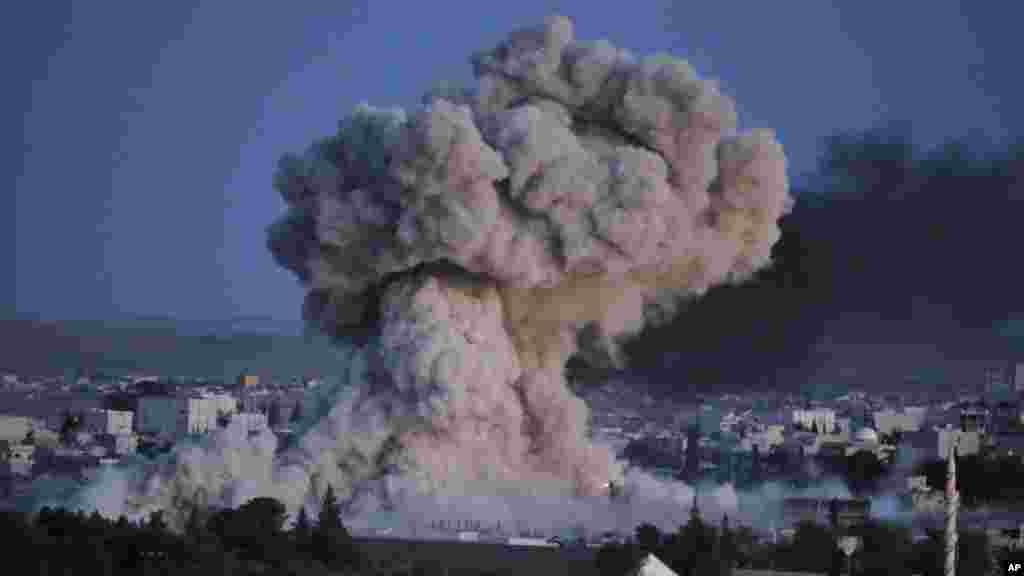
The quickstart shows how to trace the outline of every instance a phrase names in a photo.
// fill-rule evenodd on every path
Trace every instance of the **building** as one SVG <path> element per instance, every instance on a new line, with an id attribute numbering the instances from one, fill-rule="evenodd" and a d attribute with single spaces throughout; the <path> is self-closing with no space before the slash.
<path id="1" fill-rule="evenodd" d="M 114 435 L 106 434 L 98 437 L 99 443 L 106 451 L 109 454 L 113 454 L 121 456 L 133 453 L 138 449 L 138 437 L 132 433 L 128 434 L 122 434 Z"/>
<path id="2" fill-rule="evenodd" d="M 139 432 L 166 437 L 174 437 L 190 434 L 201 434 L 217 427 L 219 416 L 234 413 L 237 409 L 237 400 L 227 395 L 191 395 L 187 396 L 147 396 L 139 399 L 139 405 L 137 428 Z"/>
<path id="3" fill-rule="evenodd" d="M 812 408 L 808 409 L 793 409 L 793 424 L 807 430 L 815 429 L 822 434 L 831 434 L 835 428 L 836 422 L 836 415 L 835 410 L 828 408 Z"/>
<path id="4" fill-rule="evenodd" d="M 952 442 L 958 442 L 957 447 L 957 451 L 960 456 L 974 455 L 979 453 L 982 445 L 982 434 L 976 430 L 970 430 L 956 429 L 950 426 L 938 429 L 938 454 L 940 459 L 945 460 L 950 448 Z"/>
<path id="5" fill-rule="evenodd" d="M 638 576 L 677 576 L 676 572 L 673 571 L 657 557 L 649 553 L 640 559 L 629 573 Z"/>
<path id="6" fill-rule="evenodd" d="M 1014 390 L 1018 393 L 1024 393 L 1024 363 L 1016 363 L 1014 367 Z"/>
<path id="7" fill-rule="evenodd" d="M 239 390 L 251 390 L 257 388 L 259 385 L 259 378 L 256 374 L 241 373 L 237 380 L 237 386 Z"/>
<path id="8" fill-rule="evenodd" d="M 761 454 L 767 454 L 777 447 L 781 446 L 785 442 L 784 431 L 784 427 L 780 425 L 774 426 L 767 426 L 760 430 L 752 432 L 744 436 L 740 441 L 738 449 L 745 452 L 752 451 L 754 446 L 757 446 Z"/>
<path id="9" fill-rule="evenodd" d="M 130 434 L 133 430 L 133 413 L 129 411 L 120 411 L 95 408 L 84 413 L 83 425 L 86 430 L 94 434 L 100 435 L 105 434 L 117 436 L 118 435 Z"/>
<path id="10" fill-rule="evenodd" d="M 7 477 L 26 477 L 30 476 L 35 462 L 34 458 L 36 447 L 32 444 L 0 442 L 0 476 Z"/>
<path id="11" fill-rule="evenodd" d="M 184 411 L 183 434 L 201 434 L 217 427 L 219 417 L 223 415 L 232 414 L 237 411 L 237 400 L 227 395 L 193 395 L 184 399 Z"/>
<path id="12" fill-rule="evenodd" d="M 245 412 L 234 414 L 231 418 L 232 423 L 239 421 L 247 433 L 256 433 L 268 429 L 267 419 L 265 415 L 261 413 Z"/>
<path id="13" fill-rule="evenodd" d="M 901 411 L 886 409 L 874 412 L 873 417 L 874 421 L 874 425 L 879 434 L 887 436 L 898 430 L 905 432 L 916 431 L 920 430 L 926 416 L 926 409 L 922 407 L 908 407 Z"/>
<path id="14" fill-rule="evenodd" d="M 788 526 L 794 526 L 801 522 L 811 522 L 823 525 L 831 525 L 835 520 L 837 529 L 844 530 L 861 525 L 867 520 L 870 512 L 870 500 L 852 499 L 787 498 L 783 502 L 783 523 Z M 835 516 L 833 520 L 833 506 Z"/>
<path id="15" fill-rule="evenodd" d="M 990 415 L 989 411 L 984 405 L 973 403 L 960 408 L 960 429 L 966 431 L 976 431 L 982 434 L 986 432 L 988 425 Z"/>

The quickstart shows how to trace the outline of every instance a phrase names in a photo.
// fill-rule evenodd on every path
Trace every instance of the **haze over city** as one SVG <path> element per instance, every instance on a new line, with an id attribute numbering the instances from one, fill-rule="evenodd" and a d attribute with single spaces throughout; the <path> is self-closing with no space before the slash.
<path id="1" fill-rule="evenodd" d="M 274 568 L 299 573 L 503 572 L 658 574 L 781 568 L 816 573 L 978 573 L 1003 566 L 1021 543 L 1017 485 L 1024 480 L 1024 311 L 1014 235 L 1024 202 L 1022 83 L 1013 72 L 1013 13 L 950 0 L 919 7 L 801 1 L 788 10 L 742 2 L 641 3 L 603 8 L 576 2 L 495 5 L 344 2 L 256 6 L 207 1 L 156 7 L 62 4 L 21 8 L 6 35 L 12 90 L 2 97 L 23 138 L 5 142 L 12 190 L 11 290 L 0 293 L 2 497 L 11 529 L 39 539 L 82 522 L 110 526 L 104 556 L 132 566 L 183 563 L 158 540 L 117 551 L 136 528 L 206 548 L 189 563 L 235 561 L 246 574 Z M 397 541 L 436 542 L 405 558 L 405 568 L 388 563 Z M 440 550 L 454 540 L 478 542 L 457 567 Z M 531 549 L 533 569 L 498 560 L 516 546 Z"/>

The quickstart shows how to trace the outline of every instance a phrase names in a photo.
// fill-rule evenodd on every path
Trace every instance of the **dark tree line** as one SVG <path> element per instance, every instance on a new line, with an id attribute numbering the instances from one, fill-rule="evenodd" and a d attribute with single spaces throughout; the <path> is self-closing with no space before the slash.
<path id="1" fill-rule="evenodd" d="M 0 514 L 0 531 L 4 537 L 6 561 L 19 563 L 23 573 L 52 574 L 84 573 L 102 575 L 125 574 L 247 574 L 259 572 L 284 575 L 353 574 L 365 565 L 359 550 L 341 521 L 339 504 L 329 487 L 315 523 L 303 512 L 289 530 L 285 526 L 286 513 L 283 504 L 271 498 L 256 498 L 235 509 L 224 509 L 209 513 L 194 507 L 182 534 L 170 532 L 161 512 L 153 512 L 145 521 L 131 522 L 124 517 L 112 522 L 94 512 L 90 515 L 61 509 L 43 508 L 34 517 L 15 511 Z"/>
<path id="2" fill-rule="evenodd" d="M 957 461 L 957 482 L 962 502 L 967 506 L 973 506 L 988 503 L 1024 502 L 1024 464 L 1020 457 L 986 457 L 978 455 L 960 456 Z M 929 488 L 936 490 L 943 490 L 946 482 L 947 464 L 945 460 L 932 460 L 919 466 L 916 473 L 926 476 Z"/>
<path id="3" fill-rule="evenodd" d="M 938 532 L 930 533 L 927 539 L 914 543 L 906 527 L 873 521 L 849 531 L 860 538 L 860 546 L 848 559 L 836 544 L 836 536 L 830 528 L 810 522 L 799 523 L 791 539 L 776 543 L 758 543 L 748 528 L 731 529 L 726 516 L 719 527 L 705 524 L 696 513 L 676 533 L 664 535 L 653 525 L 645 524 L 638 527 L 634 538 L 624 544 L 605 546 L 598 551 L 597 560 L 600 575 L 624 575 L 648 553 L 653 553 L 681 576 L 726 576 L 734 574 L 737 568 L 843 575 L 850 569 L 855 576 L 941 576 L 944 568 L 943 535 Z M 993 554 L 986 535 L 981 531 L 961 531 L 959 542 L 958 576 L 974 576 L 988 573 L 994 567 L 1010 561 L 1006 553 Z"/>
<path id="4" fill-rule="evenodd" d="M 681 576 L 711 575 L 716 576 L 730 576 L 737 565 L 743 565 L 748 557 L 754 540 L 749 529 L 734 530 L 730 527 L 728 517 L 724 517 L 720 527 L 704 523 L 695 506 L 688 522 L 673 533 L 663 534 L 654 525 L 642 524 L 636 528 L 635 537 L 622 544 L 612 544 L 604 546 L 597 552 L 596 561 L 600 576 L 615 576 L 629 573 L 648 554 L 653 554 Z"/>

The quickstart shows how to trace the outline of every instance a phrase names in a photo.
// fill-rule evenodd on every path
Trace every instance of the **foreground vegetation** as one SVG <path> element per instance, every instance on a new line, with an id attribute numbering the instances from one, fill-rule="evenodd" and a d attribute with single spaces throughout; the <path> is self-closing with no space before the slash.
<path id="1" fill-rule="evenodd" d="M 718 527 L 707 523 L 696 513 L 674 533 L 662 534 L 654 525 L 642 524 L 626 543 L 607 545 L 595 552 L 585 549 L 515 549 L 498 544 L 359 541 L 353 539 L 340 521 L 338 504 L 329 491 L 315 521 L 302 514 L 286 530 L 284 505 L 271 498 L 256 498 L 239 507 L 206 514 L 195 508 L 182 535 L 169 531 L 160 512 L 137 524 L 122 518 L 114 522 L 98 515 L 47 508 L 32 516 L 14 512 L 0 513 L 0 535 L 4 538 L 7 561 L 21 566 L 20 574 L 97 574 L 283 575 L 492 576 L 521 573 L 625 576 L 647 553 L 654 553 L 681 576 L 729 576 L 738 568 L 770 569 L 828 574 L 846 574 L 846 559 L 834 544 L 834 537 L 828 528 L 810 523 L 799 524 L 792 539 L 780 544 L 759 544 L 749 528 L 732 529 L 726 517 Z M 855 576 L 938 576 L 942 574 L 943 540 L 940 532 L 914 543 L 907 528 L 873 522 L 854 531 L 864 542 L 851 561 Z M 992 551 L 984 532 L 962 531 L 960 536 L 958 576 L 981 576 L 1002 568 L 1011 559 Z"/>
<path id="2" fill-rule="evenodd" d="M 835 538 L 829 528 L 809 522 L 799 524 L 792 539 L 778 544 L 758 544 L 749 529 L 731 530 L 726 517 L 720 527 L 706 524 L 696 515 L 692 515 L 690 521 L 675 533 L 663 535 L 652 525 L 642 525 L 637 528 L 635 539 L 623 545 L 604 547 L 598 554 L 600 576 L 626 575 L 628 567 L 649 552 L 655 554 L 681 576 L 732 575 L 737 567 L 835 575 L 847 574 L 847 559 L 835 544 Z M 924 541 L 912 542 L 909 528 L 873 521 L 851 532 L 861 538 L 862 546 L 849 560 L 854 576 L 939 576 L 943 575 L 944 541 L 941 533 L 931 533 Z M 1010 560 L 1007 556 L 993 551 L 984 532 L 960 531 L 957 576 L 980 576 L 992 573 Z"/>

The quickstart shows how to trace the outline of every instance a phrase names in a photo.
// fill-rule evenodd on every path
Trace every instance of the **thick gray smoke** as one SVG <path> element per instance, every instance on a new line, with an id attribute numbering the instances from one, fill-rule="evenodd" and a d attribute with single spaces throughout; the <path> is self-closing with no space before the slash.
<path id="1" fill-rule="evenodd" d="M 354 505 L 389 507 L 398 499 L 396 488 L 435 499 L 453 497 L 560 499 L 605 497 L 608 481 L 623 482 L 624 470 L 609 448 L 588 439 L 588 408 L 567 386 L 562 373 L 569 357 L 579 352 L 621 363 L 617 340 L 672 316 L 680 299 L 700 294 L 718 284 L 742 281 L 770 262 L 770 251 L 780 234 L 776 221 L 791 207 L 783 151 L 770 130 L 738 134 L 733 102 L 684 62 L 663 54 L 640 59 L 605 42 L 576 42 L 570 19 L 550 16 L 540 28 L 516 31 L 495 49 L 473 56 L 477 89 L 463 94 L 430 95 L 412 112 L 361 106 L 341 124 L 337 135 L 314 144 L 305 156 L 283 158 L 274 182 L 290 208 L 270 229 L 268 244 L 278 262 L 295 273 L 307 289 L 306 319 L 337 339 L 356 345 L 330 412 L 308 430 L 298 448 L 274 458 L 275 440 L 270 433 L 252 440 L 229 429 L 203 446 L 184 447 L 162 465 L 122 482 L 128 510 L 176 509 L 193 500 L 232 506 L 258 494 L 280 498 L 291 511 L 320 497 L 329 483 Z M 689 506 L 690 488 L 644 480 L 633 476 L 634 491 L 664 490 L 660 497 Z"/>

